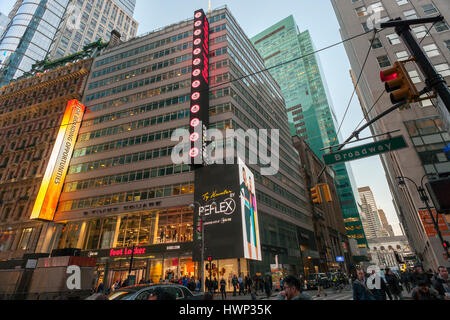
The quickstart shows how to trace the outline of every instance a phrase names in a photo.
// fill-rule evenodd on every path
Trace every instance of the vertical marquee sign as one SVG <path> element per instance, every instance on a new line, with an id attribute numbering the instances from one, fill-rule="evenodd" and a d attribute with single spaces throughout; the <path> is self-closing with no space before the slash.
<path id="1" fill-rule="evenodd" d="M 77 100 L 72 100 L 68 102 L 51 155 L 35 202 L 30 219 L 37 219 L 41 220 L 52 221 L 60 196 L 77 137 L 78 133 L 85 110 L 85 106 Z"/>
<path id="2" fill-rule="evenodd" d="M 192 71 L 191 94 L 190 123 L 190 149 L 189 153 L 190 159 L 190 165 L 196 168 L 203 166 L 206 159 L 206 131 L 209 125 L 209 25 L 205 12 L 201 9 L 194 13 L 193 49 Z"/>

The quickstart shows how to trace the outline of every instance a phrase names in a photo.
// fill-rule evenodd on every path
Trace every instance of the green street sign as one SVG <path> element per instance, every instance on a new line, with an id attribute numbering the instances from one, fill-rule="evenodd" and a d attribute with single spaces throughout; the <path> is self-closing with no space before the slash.
<path id="1" fill-rule="evenodd" d="M 326 165 L 331 165 L 344 162 L 356 160 L 396 150 L 407 147 L 406 141 L 404 140 L 403 136 L 399 136 L 393 138 L 372 143 L 355 147 L 350 149 L 340 151 L 324 155 L 323 158 Z"/>

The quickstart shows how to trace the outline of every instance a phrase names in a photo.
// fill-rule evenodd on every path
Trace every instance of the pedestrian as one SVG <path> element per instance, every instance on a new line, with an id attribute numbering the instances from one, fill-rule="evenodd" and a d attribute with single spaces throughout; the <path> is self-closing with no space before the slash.
<path id="1" fill-rule="evenodd" d="M 233 274 L 232 281 L 231 280 L 233 287 L 233 296 L 236 296 L 237 289 L 238 283 L 238 279 L 235 274 L 234 276 Z"/>
<path id="2" fill-rule="evenodd" d="M 222 298 L 222 300 L 225 300 L 226 298 L 226 282 L 222 276 L 222 278 L 220 282 L 220 290 Z"/>
<path id="3" fill-rule="evenodd" d="M 241 294 L 241 292 L 244 296 L 245 295 L 244 288 L 244 279 L 243 281 L 241 274 L 238 279 L 239 293 L 239 297 Z"/>
<path id="4" fill-rule="evenodd" d="M 272 286 L 271 287 L 272 283 L 272 280 L 270 276 L 267 276 L 265 281 L 264 284 L 265 288 L 265 292 L 268 299 L 271 296 Z"/>
<path id="5" fill-rule="evenodd" d="M 216 278 L 214 278 L 213 283 L 213 294 L 215 294 L 215 293 L 218 288 L 218 282 Z"/>
<path id="6" fill-rule="evenodd" d="M 376 300 L 374 296 L 368 288 L 366 284 L 366 278 L 365 273 L 363 270 L 359 269 L 358 271 L 357 269 L 357 277 L 353 282 L 353 300 Z"/>
<path id="7" fill-rule="evenodd" d="M 301 284 L 299 280 L 294 276 L 290 275 L 286 277 L 285 277 L 283 281 L 283 289 L 277 297 L 277 300 L 312 300 L 311 296 L 308 294 L 303 292 Z"/>
<path id="8" fill-rule="evenodd" d="M 417 287 L 414 288 L 411 295 L 413 299 L 418 301 L 421 300 L 440 300 L 439 297 L 439 293 L 433 288 L 431 288 L 426 280 L 422 280 L 417 283 Z"/>
<path id="9" fill-rule="evenodd" d="M 450 280 L 447 268 L 443 266 L 439 266 L 438 269 L 438 273 L 432 283 L 433 288 L 438 292 L 440 299 L 445 300 L 450 300 Z"/>
<path id="10" fill-rule="evenodd" d="M 386 281 L 388 285 L 389 290 L 393 297 L 393 300 L 403 300 L 402 291 L 402 289 L 399 278 L 394 274 L 390 268 L 386 268 L 385 275 Z"/>
<path id="11" fill-rule="evenodd" d="M 412 274 L 412 284 L 413 288 L 414 288 L 418 287 L 418 283 L 424 281 L 426 282 L 429 287 L 431 284 L 431 282 L 427 274 L 424 272 L 423 267 L 421 264 L 416 264 L 414 267 L 415 270 L 414 271 Z"/>
<path id="12" fill-rule="evenodd" d="M 327 294 L 324 290 L 324 281 L 320 275 L 321 274 L 316 274 L 317 293 L 317 297 L 320 297 L 321 292 L 323 292 L 326 297 L 327 295 Z"/>
<path id="13" fill-rule="evenodd" d="M 372 294 L 375 296 L 376 300 L 381 300 L 379 301 L 388 300 L 386 299 L 386 295 L 388 296 L 391 301 L 392 299 L 392 297 L 391 292 L 390 292 L 386 282 L 383 277 L 379 276 L 380 286 L 380 288 L 375 287 L 374 289 L 371 289 Z M 372 276 L 375 276 L 375 270 L 372 270 Z"/>

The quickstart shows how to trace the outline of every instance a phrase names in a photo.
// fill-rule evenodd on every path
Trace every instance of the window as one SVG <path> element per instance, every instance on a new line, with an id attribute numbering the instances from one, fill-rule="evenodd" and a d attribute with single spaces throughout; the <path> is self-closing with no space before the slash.
<path id="1" fill-rule="evenodd" d="M 368 32 L 372 29 L 368 29 L 370 28 L 368 27 L 366 22 L 362 23 L 362 26 L 365 32 Z"/>
<path id="2" fill-rule="evenodd" d="M 442 32 L 450 29 L 449 28 L 449 27 L 445 21 L 440 21 L 435 24 L 435 30 L 438 32 Z"/>
<path id="3" fill-rule="evenodd" d="M 428 15 L 433 14 L 438 12 L 436 8 L 431 4 L 426 5 L 422 6 L 423 10 L 425 15 Z"/>
<path id="4" fill-rule="evenodd" d="M 363 7 L 359 7 L 355 9 L 356 12 L 359 17 L 366 16 L 367 14 L 367 10 L 365 6 L 361 6 Z"/>
<path id="5" fill-rule="evenodd" d="M 417 71 L 415 70 L 411 70 L 413 71 L 409 71 L 408 73 L 411 79 L 414 84 L 421 82 L 421 80 Z"/>
<path id="6" fill-rule="evenodd" d="M 375 38 L 372 44 L 372 48 L 374 49 L 381 48 L 382 46 L 382 44 L 380 40 L 378 39 L 380 38 Z"/>
<path id="7" fill-rule="evenodd" d="M 423 48 L 426 53 L 430 58 L 436 56 L 440 55 L 439 51 L 436 45 L 434 44 L 431 44 L 423 46 Z"/>
<path id="8" fill-rule="evenodd" d="M 450 40 L 444 40 L 444 43 L 448 50 L 450 51 Z"/>
<path id="9" fill-rule="evenodd" d="M 401 43 L 401 42 L 397 34 L 395 33 L 391 34 L 390 34 L 386 36 L 386 37 L 392 46 L 393 45 L 397 44 Z"/>
<path id="10" fill-rule="evenodd" d="M 444 64 L 435 65 L 436 70 L 440 73 L 443 77 L 450 76 L 450 69 L 448 64 L 446 63 L 442 63 Z"/>
<path id="11" fill-rule="evenodd" d="M 408 55 L 407 51 L 399 51 L 401 52 L 396 52 L 395 54 L 397 58 L 397 60 L 401 61 L 406 60 L 408 59 Z"/>
<path id="12" fill-rule="evenodd" d="M 388 57 L 385 55 L 377 57 L 377 61 L 378 61 L 380 67 L 382 68 L 386 67 L 391 66 L 391 64 Z"/>
<path id="13" fill-rule="evenodd" d="M 425 37 L 425 36 L 427 33 L 427 28 L 424 26 L 419 26 L 417 27 L 413 27 L 412 30 L 413 30 L 415 34 L 418 39 Z"/>
<path id="14" fill-rule="evenodd" d="M 407 20 L 408 19 L 417 19 L 418 17 L 414 9 L 410 9 L 412 10 L 404 11 L 403 13 Z"/>
<path id="15" fill-rule="evenodd" d="M 400 6 L 408 3 L 408 0 L 396 0 L 398 6 Z"/>

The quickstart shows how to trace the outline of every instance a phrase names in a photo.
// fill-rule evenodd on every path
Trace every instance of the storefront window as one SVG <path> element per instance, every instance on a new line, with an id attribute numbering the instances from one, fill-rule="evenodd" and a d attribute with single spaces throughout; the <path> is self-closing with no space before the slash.
<path id="1" fill-rule="evenodd" d="M 85 250 L 97 249 L 98 248 L 101 231 L 101 221 L 102 220 L 98 219 L 96 220 L 92 220 L 88 222 L 86 242 Z"/>
<path id="2" fill-rule="evenodd" d="M 11 231 L 6 231 L 0 234 L 0 252 L 10 250 L 15 238 L 17 230 L 13 230 Z"/>
<path id="3" fill-rule="evenodd" d="M 30 240 L 33 229 L 34 228 L 25 228 L 27 229 L 23 229 L 21 237 L 19 242 L 18 249 L 25 250 L 27 250 L 29 245 Z"/>
<path id="4" fill-rule="evenodd" d="M 109 218 L 106 218 L 103 223 L 100 246 L 101 249 L 105 249 L 109 248 L 113 246 L 114 235 L 116 227 L 117 221 L 117 217 L 113 217 Z"/>
<path id="5" fill-rule="evenodd" d="M 74 223 L 69 223 L 65 225 L 62 231 L 62 233 L 59 241 L 58 248 L 75 248 L 77 247 L 77 243 L 80 236 L 80 233 L 82 222 L 76 222 Z"/>

